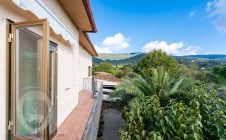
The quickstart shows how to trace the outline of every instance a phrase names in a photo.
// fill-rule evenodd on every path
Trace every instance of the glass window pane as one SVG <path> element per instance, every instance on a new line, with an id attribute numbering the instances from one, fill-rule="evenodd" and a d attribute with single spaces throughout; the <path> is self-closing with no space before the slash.
<path id="1" fill-rule="evenodd" d="M 41 97 L 42 91 L 41 83 L 42 81 L 42 62 L 43 36 L 42 25 L 38 26 L 23 27 L 19 27 L 15 29 L 15 50 L 16 48 L 15 55 L 15 63 L 16 67 L 15 72 L 15 127 L 15 135 L 19 137 L 36 137 L 36 138 L 40 137 L 40 131 L 45 117 L 43 115 L 43 110 L 44 105 Z"/>
<path id="2" fill-rule="evenodd" d="M 56 85 L 57 83 L 56 66 L 56 49 L 57 45 L 55 43 L 51 42 L 50 41 L 49 52 L 49 97 L 50 101 L 49 112 L 49 134 L 51 135 L 57 128 L 57 101 L 56 103 L 57 89 L 56 91 L 57 87 Z"/>

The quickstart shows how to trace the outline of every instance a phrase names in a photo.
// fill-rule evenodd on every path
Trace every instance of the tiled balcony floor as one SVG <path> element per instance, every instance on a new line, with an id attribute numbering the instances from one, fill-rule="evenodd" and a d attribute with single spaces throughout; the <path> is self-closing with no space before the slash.
<path id="1" fill-rule="evenodd" d="M 92 94 L 88 91 L 84 90 L 80 92 L 78 105 L 77 105 L 71 113 L 66 119 L 60 126 L 57 130 L 57 134 L 54 136 L 53 140 L 79 140 L 82 138 L 83 134 L 85 128 L 91 112 L 93 106 L 95 101 L 95 98 L 92 98 Z"/>

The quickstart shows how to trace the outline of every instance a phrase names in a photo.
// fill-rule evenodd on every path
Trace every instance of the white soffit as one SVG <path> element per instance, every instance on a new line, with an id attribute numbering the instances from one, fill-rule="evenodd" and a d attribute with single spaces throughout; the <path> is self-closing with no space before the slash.
<path id="1" fill-rule="evenodd" d="M 50 11 L 46 5 L 40 0 L 12 0 L 13 2 L 21 8 L 25 10 L 31 11 L 34 14 L 40 19 L 47 18 L 50 25 L 50 26 L 56 34 L 60 34 L 64 39 L 64 40 L 68 40 L 71 44 L 78 44 L 78 38 L 71 33 L 69 29 L 54 15 L 52 11 Z"/>

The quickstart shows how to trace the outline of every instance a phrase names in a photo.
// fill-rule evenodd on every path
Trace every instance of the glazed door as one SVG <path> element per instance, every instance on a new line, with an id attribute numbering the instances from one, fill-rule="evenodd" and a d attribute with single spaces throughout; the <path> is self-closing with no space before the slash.
<path id="1" fill-rule="evenodd" d="M 49 101 L 50 99 L 49 104 L 49 134 L 52 138 L 56 132 L 57 128 L 57 44 L 50 42 L 49 51 Z"/>
<path id="2" fill-rule="evenodd" d="M 12 69 L 12 87 L 11 91 L 12 99 L 12 136 L 14 140 L 29 139 L 36 140 L 42 140 L 47 139 L 48 135 L 48 103 L 49 105 L 48 96 L 48 67 L 49 55 L 48 51 L 49 47 L 49 39 L 48 41 L 49 29 L 48 24 L 46 20 L 39 20 L 37 21 L 16 23 L 12 24 L 12 59 L 11 57 L 12 63 L 11 65 Z"/>

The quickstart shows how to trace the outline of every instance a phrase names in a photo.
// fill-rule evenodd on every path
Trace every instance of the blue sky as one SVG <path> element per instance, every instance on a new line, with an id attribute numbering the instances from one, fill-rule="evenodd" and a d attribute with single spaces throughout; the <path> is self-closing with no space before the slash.
<path id="1" fill-rule="evenodd" d="M 94 45 L 98 52 L 105 53 L 116 53 L 139 52 L 148 52 L 157 49 L 163 49 L 168 53 L 174 55 L 206 54 L 226 54 L 226 0 L 91 0 L 91 4 L 98 31 L 96 34 L 91 33 L 89 34 Z"/>

